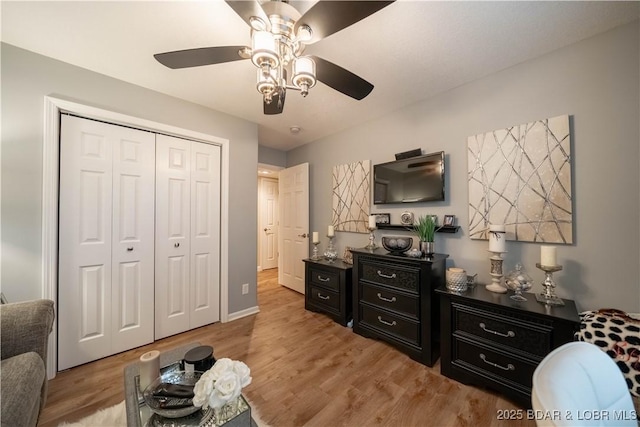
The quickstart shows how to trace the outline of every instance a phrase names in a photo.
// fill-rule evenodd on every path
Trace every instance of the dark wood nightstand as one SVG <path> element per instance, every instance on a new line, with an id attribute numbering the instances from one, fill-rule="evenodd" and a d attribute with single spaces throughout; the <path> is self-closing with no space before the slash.
<path id="1" fill-rule="evenodd" d="M 345 263 L 339 259 L 332 262 L 323 259 L 317 260 L 305 259 L 305 309 L 326 314 L 337 322 L 344 326 L 352 319 L 352 265 Z"/>
<path id="2" fill-rule="evenodd" d="M 549 352 L 563 344 L 574 340 L 574 334 L 579 328 L 580 321 L 574 301 L 565 299 L 565 306 L 549 306 L 537 302 L 534 294 L 524 294 L 528 301 L 518 302 L 508 298 L 513 293 L 501 294 L 492 293 L 480 285 L 463 293 L 455 293 L 439 287 L 436 292 L 440 295 L 441 331 L 441 374 L 464 383 L 492 388 L 525 407 L 531 408 L 532 375 L 536 367 Z"/>

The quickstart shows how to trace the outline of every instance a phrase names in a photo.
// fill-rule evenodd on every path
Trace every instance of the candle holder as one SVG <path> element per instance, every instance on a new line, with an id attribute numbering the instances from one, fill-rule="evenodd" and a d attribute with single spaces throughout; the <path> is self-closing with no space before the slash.
<path id="1" fill-rule="evenodd" d="M 313 242 L 314 247 L 313 247 L 311 259 L 315 261 L 319 260 L 320 259 L 318 246 L 320 242 Z"/>
<path id="2" fill-rule="evenodd" d="M 563 300 L 555 295 L 555 291 L 556 285 L 552 278 L 552 274 L 563 269 L 562 265 L 546 266 L 536 262 L 536 267 L 540 269 L 545 272 L 545 279 L 542 284 L 544 286 L 544 290 L 541 294 L 536 294 L 536 298 L 538 302 L 548 305 L 564 306 L 565 304 Z"/>
<path id="3" fill-rule="evenodd" d="M 366 247 L 365 245 L 365 249 L 373 250 L 373 249 L 377 248 L 377 245 L 375 243 L 375 235 L 374 233 L 376 228 L 374 227 L 368 227 L 369 231 L 370 231 L 369 238 L 369 243 Z"/>
<path id="4" fill-rule="evenodd" d="M 334 236 L 327 236 L 329 240 L 328 246 L 327 247 L 324 253 L 324 257 L 330 262 L 334 262 L 337 258 L 337 251 L 334 246 L 333 243 Z"/>
<path id="5" fill-rule="evenodd" d="M 497 293 L 506 293 L 507 289 L 501 285 L 501 281 L 503 276 L 503 261 L 502 254 L 507 252 L 505 251 L 488 251 L 493 254 L 489 259 L 491 264 L 490 270 L 490 274 L 492 277 L 492 283 L 485 286 L 486 289 L 492 292 Z"/>

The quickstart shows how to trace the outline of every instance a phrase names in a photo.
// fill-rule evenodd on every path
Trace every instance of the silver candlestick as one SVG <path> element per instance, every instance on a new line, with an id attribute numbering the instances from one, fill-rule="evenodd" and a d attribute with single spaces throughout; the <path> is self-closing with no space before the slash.
<path id="1" fill-rule="evenodd" d="M 507 252 L 488 251 L 493 254 L 490 258 L 491 267 L 490 270 L 490 274 L 492 277 L 492 283 L 485 286 L 486 289 L 492 292 L 497 293 L 506 293 L 507 289 L 501 285 L 503 274 L 503 269 L 502 271 L 503 263 L 502 254 Z"/>
<path id="2" fill-rule="evenodd" d="M 313 246 L 314 245 L 311 259 L 316 261 L 320 259 L 318 246 L 319 244 L 319 242 L 313 242 Z"/>
<path id="3" fill-rule="evenodd" d="M 369 243 L 366 247 L 365 245 L 365 249 L 373 250 L 373 249 L 377 248 L 377 245 L 375 243 L 375 235 L 374 233 L 376 228 L 374 227 L 368 227 L 368 228 L 370 232 L 369 239 Z"/>
<path id="4" fill-rule="evenodd" d="M 540 269 L 545 272 L 545 279 L 542 284 L 544 286 L 544 290 L 541 294 L 536 294 L 537 301 L 543 303 L 547 305 L 551 305 L 564 306 L 565 304 L 563 300 L 555 295 L 555 291 L 556 285 L 552 278 L 552 274 L 563 269 L 562 265 L 548 266 L 539 264 L 541 263 L 536 263 L 536 267 Z"/>

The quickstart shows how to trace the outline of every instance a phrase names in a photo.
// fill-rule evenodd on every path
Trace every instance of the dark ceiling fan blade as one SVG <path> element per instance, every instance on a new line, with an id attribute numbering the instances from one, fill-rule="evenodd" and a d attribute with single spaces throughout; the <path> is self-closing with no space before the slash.
<path id="1" fill-rule="evenodd" d="M 258 1 L 250 0 L 225 0 L 228 5 L 249 25 L 252 27 L 250 17 L 256 17 L 263 21 L 265 31 L 270 29 L 270 23 L 269 19 Z"/>
<path id="2" fill-rule="evenodd" d="M 320 81 L 334 89 L 357 100 L 361 100 L 367 96 L 374 88 L 372 84 L 347 70 L 333 63 L 316 56 L 311 56 L 316 64 L 316 78 Z"/>
<path id="3" fill-rule="evenodd" d="M 249 49 L 245 46 L 222 46 L 220 47 L 212 47 L 189 49 L 156 54 L 154 56 L 160 63 L 172 69 L 176 69 L 208 65 L 247 59 L 238 53 L 244 49 Z"/>
<path id="4" fill-rule="evenodd" d="M 312 6 L 296 23 L 294 29 L 294 34 L 296 34 L 300 26 L 305 25 L 309 26 L 312 30 L 312 39 L 303 43 L 308 44 L 312 44 L 357 22 L 369 16 L 394 2 L 395 1 L 346 1 L 319 1 Z"/>
<path id="5" fill-rule="evenodd" d="M 264 115 L 270 115 L 281 114 L 283 111 L 286 94 L 286 91 L 282 90 L 280 93 L 276 92 L 272 97 L 272 101 L 268 104 L 265 102 L 263 102 L 264 108 Z"/>

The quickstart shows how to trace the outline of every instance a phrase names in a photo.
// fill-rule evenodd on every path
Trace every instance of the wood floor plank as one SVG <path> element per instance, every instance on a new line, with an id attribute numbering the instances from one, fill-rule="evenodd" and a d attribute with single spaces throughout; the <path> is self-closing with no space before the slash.
<path id="1" fill-rule="evenodd" d="M 61 372 L 50 382 L 47 404 L 41 416 L 39 427 L 57 426 L 60 422 L 73 422 L 100 409 L 115 405 L 124 399 L 123 368 L 151 349 L 163 351 L 194 341 L 213 346 L 215 356 L 242 360 L 250 367 L 253 381 L 243 392 L 266 423 L 274 427 L 303 426 L 403 426 L 454 426 L 531 427 L 536 424 L 530 420 L 496 420 L 498 410 L 521 408 L 491 391 L 461 384 L 440 375 L 439 361 L 432 369 L 417 362 L 385 343 L 362 337 L 332 321 L 324 315 L 304 310 L 304 296 L 277 284 L 277 270 L 268 270 L 258 274 L 258 299 L 261 310 L 258 314 L 223 324 L 219 323 L 160 340 L 152 344 Z"/>

